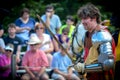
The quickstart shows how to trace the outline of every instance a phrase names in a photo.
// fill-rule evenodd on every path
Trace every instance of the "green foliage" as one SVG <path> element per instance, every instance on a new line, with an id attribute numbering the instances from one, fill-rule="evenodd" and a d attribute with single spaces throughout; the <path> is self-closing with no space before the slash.
<path id="1" fill-rule="evenodd" d="M 20 10 L 25 7 L 29 8 L 31 13 L 30 14 L 31 16 L 37 20 L 36 15 L 37 14 L 39 14 L 41 17 L 42 13 L 43 15 L 45 11 L 45 6 L 48 4 L 52 4 L 55 8 L 55 14 L 59 15 L 61 20 L 64 25 L 67 14 L 68 15 L 73 15 L 73 17 L 77 20 L 79 20 L 77 16 L 77 11 L 79 8 L 80 7 L 86 3 L 89 2 L 91 2 L 97 5 L 99 9 L 101 10 L 102 14 L 102 20 L 107 19 L 109 19 L 111 15 L 111 13 L 107 12 L 105 12 L 104 7 L 100 5 L 98 5 L 96 4 L 101 0 L 24 0 L 24 2 L 19 5 L 17 5 L 11 9 L 10 15 L 5 17 L 3 21 L 3 25 L 5 26 L 5 30 L 7 29 L 7 25 L 10 23 L 15 21 L 19 16 Z"/>

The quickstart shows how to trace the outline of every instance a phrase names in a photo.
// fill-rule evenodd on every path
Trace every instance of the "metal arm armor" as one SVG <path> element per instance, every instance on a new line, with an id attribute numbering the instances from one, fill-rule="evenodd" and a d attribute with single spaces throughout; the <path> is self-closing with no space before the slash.
<path id="1" fill-rule="evenodd" d="M 114 57 L 112 53 L 112 45 L 111 47 L 112 38 L 110 34 L 110 33 L 107 32 L 107 31 L 101 30 L 103 31 L 95 32 L 92 36 L 92 43 L 94 47 L 95 45 L 96 49 L 98 49 L 99 56 L 98 57 L 98 63 L 87 65 L 85 67 L 85 71 L 88 72 L 101 71 L 105 70 L 105 71 L 110 69 L 113 68 L 114 64 Z"/>

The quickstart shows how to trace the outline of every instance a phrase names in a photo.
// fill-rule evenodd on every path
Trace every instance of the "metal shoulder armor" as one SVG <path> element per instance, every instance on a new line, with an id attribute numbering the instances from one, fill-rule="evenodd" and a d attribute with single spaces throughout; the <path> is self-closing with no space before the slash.
<path id="1" fill-rule="evenodd" d="M 110 33 L 104 30 L 102 30 L 95 32 L 92 36 L 92 42 L 93 46 L 95 44 L 101 44 L 107 42 L 111 42 L 112 41 L 112 37 Z"/>
<path id="2" fill-rule="evenodd" d="M 95 45 L 96 46 L 97 44 L 98 52 L 99 52 L 98 61 L 100 63 L 102 63 L 104 70 L 108 70 L 113 67 L 114 63 L 114 57 L 112 51 L 113 53 L 112 48 L 112 44 L 111 46 L 112 41 L 112 37 L 110 33 L 104 30 L 100 30 L 102 31 L 96 32 L 97 33 L 93 34 L 92 39 L 93 43 L 93 47 Z"/>

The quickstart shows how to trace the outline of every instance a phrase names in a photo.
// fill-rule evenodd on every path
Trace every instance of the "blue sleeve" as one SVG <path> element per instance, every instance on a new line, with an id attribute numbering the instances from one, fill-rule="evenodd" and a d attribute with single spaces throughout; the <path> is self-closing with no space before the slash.
<path id="1" fill-rule="evenodd" d="M 57 18 L 57 28 L 60 28 L 62 26 L 61 21 L 58 15 Z"/>
<path id="2" fill-rule="evenodd" d="M 51 67 L 53 69 L 58 68 L 58 56 L 57 58 L 54 54 L 53 57 Z"/>
<path id="3" fill-rule="evenodd" d="M 42 15 L 41 18 L 43 21 L 44 23 L 46 20 L 45 15 Z"/>
<path id="4" fill-rule="evenodd" d="M 36 21 L 34 18 L 30 17 L 30 18 L 33 22 L 35 25 Z"/>

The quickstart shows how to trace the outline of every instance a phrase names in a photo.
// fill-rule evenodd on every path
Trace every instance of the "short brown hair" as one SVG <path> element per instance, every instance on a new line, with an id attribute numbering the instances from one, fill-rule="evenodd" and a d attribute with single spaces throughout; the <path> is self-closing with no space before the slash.
<path id="1" fill-rule="evenodd" d="M 69 33 L 69 29 L 70 28 L 66 27 L 64 29 L 63 27 L 62 33 L 66 32 Z"/>
<path id="2" fill-rule="evenodd" d="M 46 10 L 49 9 L 53 9 L 54 11 L 54 9 L 53 5 L 50 4 L 46 6 Z"/>
<path id="3" fill-rule="evenodd" d="M 101 15 L 99 10 L 96 6 L 91 3 L 87 3 L 87 4 L 82 6 L 82 7 L 79 8 L 78 13 L 77 13 L 79 18 L 85 18 L 90 17 L 91 19 L 96 18 L 97 23 L 100 23 L 101 21 Z"/>
<path id="4" fill-rule="evenodd" d="M 15 28 L 16 30 L 16 25 L 13 23 L 8 24 L 8 27 L 11 28 Z"/>
<path id="5" fill-rule="evenodd" d="M 25 12 L 29 14 L 30 14 L 30 12 L 28 8 L 23 8 L 21 11 L 20 16 L 24 16 L 23 15 Z"/>
<path id="6" fill-rule="evenodd" d="M 73 16 L 69 15 L 65 18 L 71 20 L 73 23 L 74 21 L 74 20 Z"/>

